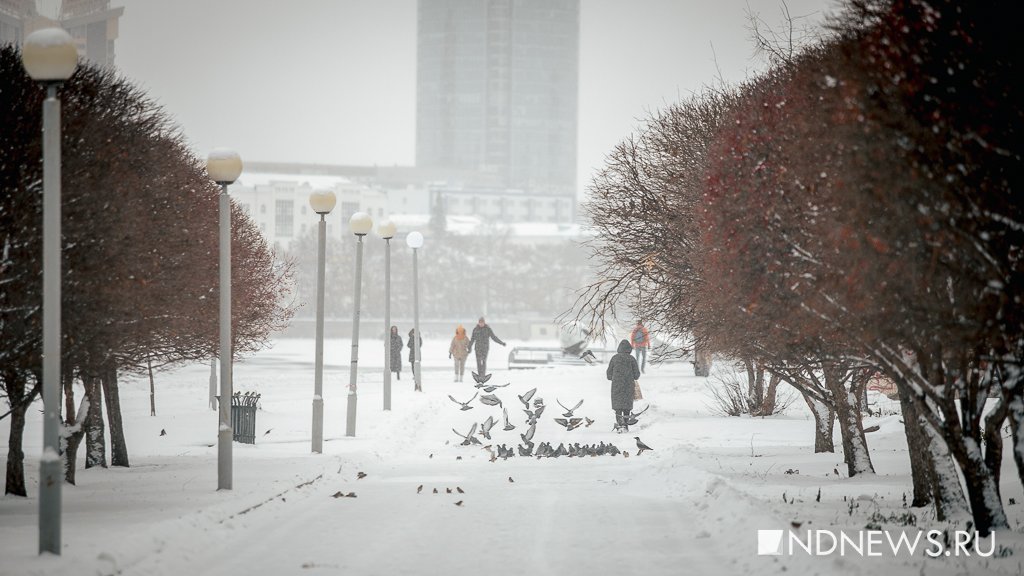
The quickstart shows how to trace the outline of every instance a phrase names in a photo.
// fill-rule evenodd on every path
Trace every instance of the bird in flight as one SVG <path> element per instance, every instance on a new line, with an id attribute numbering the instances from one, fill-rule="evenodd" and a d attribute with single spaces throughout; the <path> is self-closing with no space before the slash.
<path id="1" fill-rule="evenodd" d="M 527 409 L 530 407 L 530 401 L 537 390 L 537 388 L 533 388 L 527 392 L 522 395 L 517 396 Z"/>
<path id="2" fill-rule="evenodd" d="M 481 403 L 492 406 L 498 405 L 502 405 L 501 400 L 496 395 L 490 394 L 486 394 L 480 397 Z"/>
<path id="3" fill-rule="evenodd" d="M 460 404 L 461 406 L 460 410 L 464 411 L 474 408 L 468 405 L 477 397 L 478 393 L 475 393 L 472 398 L 465 402 L 461 402 L 456 399 L 451 395 L 448 396 L 451 400 L 457 404 Z"/>
<path id="4" fill-rule="evenodd" d="M 564 405 L 556 397 L 556 401 L 566 412 L 562 414 L 566 418 L 572 418 L 574 411 L 578 409 L 583 403 L 582 398 L 572 409 L 568 408 Z"/>
<path id="5" fill-rule="evenodd" d="M 498 388 L 507 387 L 512 383 L 507 383 L 502 385 L 488 385 L 480 384 L 475 387 L 479 387 L 478 388 L 482 387 L 484 391 L 488 393 L 492 392 Z"/>
<path id="6" fill-rule="evenodd" d="M 637 456 L 641 455 L 643 451 L 647 450 L 648 451 L 653 451 L 653 449 L 642 442 L 638 436 L 635 437 L 636 443 L 638 449 Z"/>
<path id="7" fill-rule="evenodd" d="M 475 372 L 471 372 L 475 382 L 479 384 L 483 384 L 487 382 L 492 376 L 492 374 L 488 374 L 481 376 Z"/>
<path id="8" fill-rule="evenodd" d="M 474 436 L 476 432 L 478 424 L 474 422 L 469 432 L 465 436 L 452 428 L 453 432 L 465 440 L 460 444 L 466 446 L 474 444 L 481 444 L 481 442 Z"/>
<path id="9" fill-rule="evenodd" d="M 536 424 L 532 424 L 526 432 L 520 435 L 524 444 L 532 447 L 533 442 L 532 442 L 536 429 Z"/>
<path id="10" fill-rule="evenodd" d="M 480 434 L 485 438 L 491 440 L 490 431 L 495 424 L 493 417 L 489 416 L 481 425 L 480 430 Z"/>
<path id="11" fill-rule="evenodd" d="M 566 431 L 570 431 L 581 426 L 583 422 L 582 418 L 575 417 L 567 419 L 563 418 L 555 418 L 556 423 L 560 424 L 568 430 Z"/>
<path id="12" fill-rule="evenodd" d="M 508 417 L 507 409 L 503 408 L 504 420 L 504 431 L 510 431 L 516 428 L 510 423 Z"/>

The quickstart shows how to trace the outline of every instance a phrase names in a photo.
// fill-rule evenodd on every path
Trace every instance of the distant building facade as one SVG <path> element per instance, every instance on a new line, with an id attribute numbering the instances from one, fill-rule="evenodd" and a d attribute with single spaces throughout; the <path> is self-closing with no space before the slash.
<path id="1" fill-rule="evenodd" d="M 40 10 L 37 0 L 0 0 L 0 44 L 21 45 L 28 34 L 40 28 L 59 26 L 68 31 L 76 43 L 80 56 L 100 66 L 113 66 L 115 61 L 114 45 L 119 33 L 118 26 L 119 20 L 124 11 L 123 7 L 110 8 L 110 0 L 61 0 L 58 5 L 53 1 L 44 3 L 54 7 L 50 10 Z"/>
<path id="2" fill-rule="evenodd" d="M 579 0 L 420 0 L 418 6 L 416 167 L 461 171 L 462 180 L 448 180 L 453 205 L 463 200 L 464 194 L 454 190 L 486 189 L 500 197 L 515 189 L 525 196 L 565 197 L 574 208 L 576 187 L 578 74 L 579 64 Z M 480 198 L 488 206 L 493 198 Z M 571 221 L 572 213 L 561 217 Z"/>

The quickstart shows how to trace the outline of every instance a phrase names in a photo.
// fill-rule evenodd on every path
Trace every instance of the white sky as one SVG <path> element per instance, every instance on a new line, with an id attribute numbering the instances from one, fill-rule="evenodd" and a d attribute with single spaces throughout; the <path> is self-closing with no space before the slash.
<path id="1" fill-rule="evenodd" d="M 124 74 L 141 85 L 174 116 L 199 155 L 216 146 L 234 147 L 247 160 L 348 164 L 411 165 L 415 158 L 416 0 L 112 0 L 112 5 L 125 7 L 116 48 L 117 65 Z M 781 0 L 581 0 L 578 187 L 582 190 L 608 150 L 631 131 L 646 113 L 698 90 L 719 74 L 731 81 L 741 80 L 758 67 L 747 27 L 748 8 L 775 26 L 782 22 Z M 820 21 L 834 6 L 834 0 L 786 0 L 790 13 L 806 23 Z"/>

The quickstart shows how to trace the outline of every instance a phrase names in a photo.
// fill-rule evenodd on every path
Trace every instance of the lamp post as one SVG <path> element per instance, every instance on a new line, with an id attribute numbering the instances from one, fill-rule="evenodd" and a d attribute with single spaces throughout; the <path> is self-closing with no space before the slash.
<path id="1" fill-rule="evenodd" d="M 391 348 L 390 325 L 391 321 L 390 316 L 390 243 L 396 232 L 396 225 L 389 219 L 379 223 L 377 230 L 378 235 L 386 241 L 385 261 L 385 296 L 384 329 L 384 362 L 383 385 L 383 408 L 386 412 L 391 410 L 391 383 L 390 366 Z"/>
<path id="2" fill-rule="evenodd" d="M 419 322 L 418 293 L 418 270 L 417 251 L 423 244 L 424 239 L 421 233 L 417 231 L 413 231 L 407 235 L 406 240 L 407 245 L 413 250 L 413 281 L 414 303 L 414 328 L 415 332 L 414 339 L 421 339 Z M 414 340 L 413 344 L 414 358 L 414 362 L 413 373 L 416 391 L 422 391 L 421 376 L 421 350 L 418 342 Z"/>
<path id="3" fill-rule="evenodd" d="M 350 378 L 347 407 L 346 436 L 354 437 L 356 428 L 357 400 L 357 372 L 360 308 L 363 237 L 372 230 L 373 223 L 369 214 L 362 212 L 356 212 L 350 219 L 350 229 L 357 237 L 356 270 L 354 292 Z"/>
<path id="4" fill-rule="evenodd" d="M 219 255 L 220 299 L 219 306 L 220 350 L 219 354 L 220 368 L 219 424 L 218 433 L 218 489 L 228 490 L 232 489 L 232 449 L 233 431 L 230 413 L 232 394 L 232 329 L 231 291 L 231 221 L 230 199 L 227 186 L 236 181 L 242 170 L 242 160 L 236 152 L 226 149 L 215 149 L 209 153 L 207 160 L 207 171 L 212 180 L 221 186 L 221 193 L 219 197 Z"/>
<path id="5" fill-rule="evenodd" d="M 336 202 L 336 197 L 333 191 L 313 192 L 309 198 L 310 206 L 320 217 L 318 228 L 317 287 L 316 314 L 315 377 L 315 386 L 312 409 L 312 453 L 323 453 L 323 347 L 325 274 L 326 224 L 325 217 L 334 209 Z"/>
<path id="6" fill-rule="evenodd" d="M 60 556 L 61 540 L 61 489 L 63 478 L 59 446 L 59 420 L 61 377 L 61 159 L 60 101 L 57 96 L 57 87 L 74 73 L 78 62 L 78 53 L 71 36 L 61 28 L 46 28 L 34 32 L 25 39 L 22 55 L 23 66 L 30 77 L 46 85 L 47 95 L 43 103 L 43 390 L 44 407 L 43 428 L 43 451 L 40 463 L 39 536 L 39 553 L 49 552 Z"/>

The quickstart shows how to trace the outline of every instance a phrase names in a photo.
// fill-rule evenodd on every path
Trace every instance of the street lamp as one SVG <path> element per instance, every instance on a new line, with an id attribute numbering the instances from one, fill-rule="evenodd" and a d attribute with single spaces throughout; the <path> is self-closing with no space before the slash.
<path id="1" fill-rule="evenodd" d="M 356 212 L 350 219 L 350 228 L 357 238 L 356 271 L 355 277 L 351 359 L 349 392 L 347 406 L 346 436 L 355 437 L 357 405 L 357 372 L 360 308 L 363 237 L 373 229 L 373 221 L 369 214 L 362 212 Z"/>
<path id="2" fill-rule="evenodd" d="M 207 171 L 211 179 L 221 186 L 221 193 L 219 197 L 219 244 L 220 300 L 219 304 L 220 344 L 220 382 L 218 448 L 218 489 L 232 489 L 232 450 L 233 430 L 230 415 L 232 396 L 232 355 L 231 324 L 232 320 L 231 301 L 231 221 L 230 199 L 227 186 L 236 181 L 242 170 L 242 161 L 238 153 L 227 149 L 215 149 L 209 153 L 207 160 Z"/>
<path id="3" fill-rule="evenodd" d="M 323 449 L 323 343 L 324 321 L 325 265 L 326 233 L 326 215 L 332 211 L 336 204 L 336 197 L 334 192 L 330 191 L 312 192 L 309 198 L 310 206 L 320 217 L 318 228 L 317 289 L 316 318 L 315 373 L 315 388 L 313 400 L 312 445 L 312 453 L 322 453 Z"/>
<path id="4" fill-rule="evenodd" d="M 25 39 L 22 55 L 23 67 L 31 78 L 44 84 L 48 93 L 43 103 L 43 395 L 44 404 L 43 433 L 43 451 L 40 463 L 39 534 L 39 553 L 49 552 L 60 556 L 61 542 L 61 489 L 63 478 L 59 446 L 59 420 L 61 377 L 61 157 L 60 101 L 57 96 L 57 87 L 74 73 L 78 62 L 78 54 L 72 37 L 61 28 L 46 28 L 34 32 Z"/>
<path id="5" fill-rule="evenodd" d="M 395 236 L 396 226 L 389 218 L 378 224 L 377 234 L 386 241 L 385 262 L 385 296 L 384 329 L 384 363 L 383 386 L 383 410 L 391 411 L 391 390 L 390 361 L 391 353 L 390 316 L 390 240 Z"/>
<path id="6" fill-rule="evenodd" d="M 421 351 L 417 340 L 421 338 L 419 322 L 418 293 L 418 270 L 417 253 L 418 249 L 422 247 L 424 240 L 423 235 L 417 231 L 413 231 L 407 235 L 406 240 L 407 245 L 413 250 L 413 280 L 414 302 L 414 340 L 412 344 L 414 353 L 414 362 L 413 373 L 416 391 L 422 391 L 421 376 Z"/>

